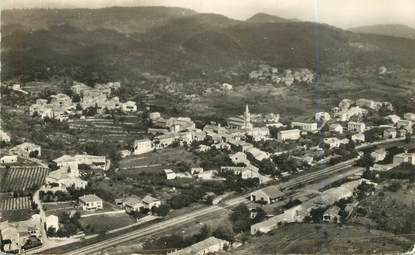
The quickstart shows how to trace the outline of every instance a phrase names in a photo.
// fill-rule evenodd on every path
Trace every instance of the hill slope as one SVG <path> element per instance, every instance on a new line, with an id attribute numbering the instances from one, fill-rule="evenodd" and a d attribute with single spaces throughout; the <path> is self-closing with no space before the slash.
<path id="1" fill-rule="evenodd" d="M 353 32 L 371 34 L 399 37 L 404 38 L 415 39 L 415 29 L 408 26 L 403 25 L 399 24 L 384 24 L 386 25 L 381 25 L 365 26 L 350 28 L 349 30 Z"/>

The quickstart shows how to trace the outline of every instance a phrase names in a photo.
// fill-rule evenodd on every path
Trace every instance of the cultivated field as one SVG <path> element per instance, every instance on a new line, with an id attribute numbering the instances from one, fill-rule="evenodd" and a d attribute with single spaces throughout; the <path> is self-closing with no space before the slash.
<path id="1" fill-rule="evenodd" d="M 24 167 L 11 167 L 8 169 L 1 169 L 0 171 L 3 172 L 3 176 L 1 180 L 1 184 L 0 191 L 4 192 L 25 191 L 38 189 L 43 184 L 48 173 L 48 170 L 49 169 L 37 166 L 31 167 L 26 166 Z"/>
<path id="2" fill-rule="evenodd" d="M 0 200 L 0 210 L 2 219 L 12 221 L 19 221 L 28 219 L 31 215 L 31 201 L 30 197 L 19 197 L 17 198 L 4 198 Z"/>

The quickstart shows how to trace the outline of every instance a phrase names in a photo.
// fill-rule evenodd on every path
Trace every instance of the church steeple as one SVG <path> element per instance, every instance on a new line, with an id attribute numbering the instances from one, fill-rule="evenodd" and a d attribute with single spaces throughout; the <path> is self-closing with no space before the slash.
<path id="1" fill-rule="evenodd" d="M 252 126 L 250 118 L 250 114 L 248 104 L 246 104 L 244 115 L 245 128 L 250 129 Z"/>

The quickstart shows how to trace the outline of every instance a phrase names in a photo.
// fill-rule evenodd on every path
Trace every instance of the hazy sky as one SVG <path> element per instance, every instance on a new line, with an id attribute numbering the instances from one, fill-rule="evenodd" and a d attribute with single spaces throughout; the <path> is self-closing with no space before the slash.
<path id="1" fill-rule="evenodd" d="M 48 8 L 71 8 L 75 7 L 90 8 L 97 8 L 111 6 L 151 6 L 158 5 L 183 7 L 193 9 L 199 12 L 219 13 L 235 19 L 245 19 L 258 12 L 264 12 L 283 17 L 326 23 L 344 28 L 363 25 L 397 23 L 404 24 L 415 28 L 415 0 L 0 0 L 0 6 L 5 9 L 14 8 L 31 8 L 35 7 Z"/>

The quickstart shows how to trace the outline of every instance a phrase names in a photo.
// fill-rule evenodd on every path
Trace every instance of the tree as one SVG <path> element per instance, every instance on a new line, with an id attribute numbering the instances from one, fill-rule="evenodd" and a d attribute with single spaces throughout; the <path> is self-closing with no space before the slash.
<path id="1" fill-rule="evenodd" d="M 233 230 L 237 233 L 248 231 L 251 225 L 250 212 L 248 208 L 245 204 L 241 203 L 236 207 L 233 210 L 232 214 L 230 215 L 230 219 L 233 225 Z"/>
<path id="2" fill-rule="evenodd" d="M 364 168 L 369 169 L 374 164 L 374 160 L 372 156 L 371 156 L 369 151 L 365 151 L 362 157 L 357 161 L 357 165 Z"/>
<path id="3" fill-rule="evenodd" d="M 267 214 L 266 213 L 261 207 L 257 207 L 255 208 L 256 214 L 256 215 L 254 219 L 253 218 L 253 223 L 256 223 L 261 222 L 265 219 Z"/>
<path id="4" fill-rule="evenodd" d="M 158 207 L 153 207 L 152 209 L 152 213 L 155 214 L 156 214 L 163 217 L 167 215 L 168 214 L 170 210 L 170 206 L 167 204 L 163 204 Z"/>
<path id="5" fill-rule="evenodd" d="M 35 151 L 31 151 L 29 154 L 30 159 L 31 158 L 35 158 L 39 155 L 39 151 L 37 150 L 33 150 Z"/>
<path id="6" fill-rule="evenodd" d="M 49 227 L 47 230 L 47 236 L 49 237 L 57 235 L 56 234 L 56 229 L 53 227 Z"/>
<path id="7" fill-rule="evenodd" d="M 213 231 L 212 235 L 217 238 L 222 239 L 229 241 L 232 241 L 234 238 L 235 234 L 233 230 L 232 231 L 232 226 L 231 226 L 228 224 L 220 224 L 215 231 Z"/>

